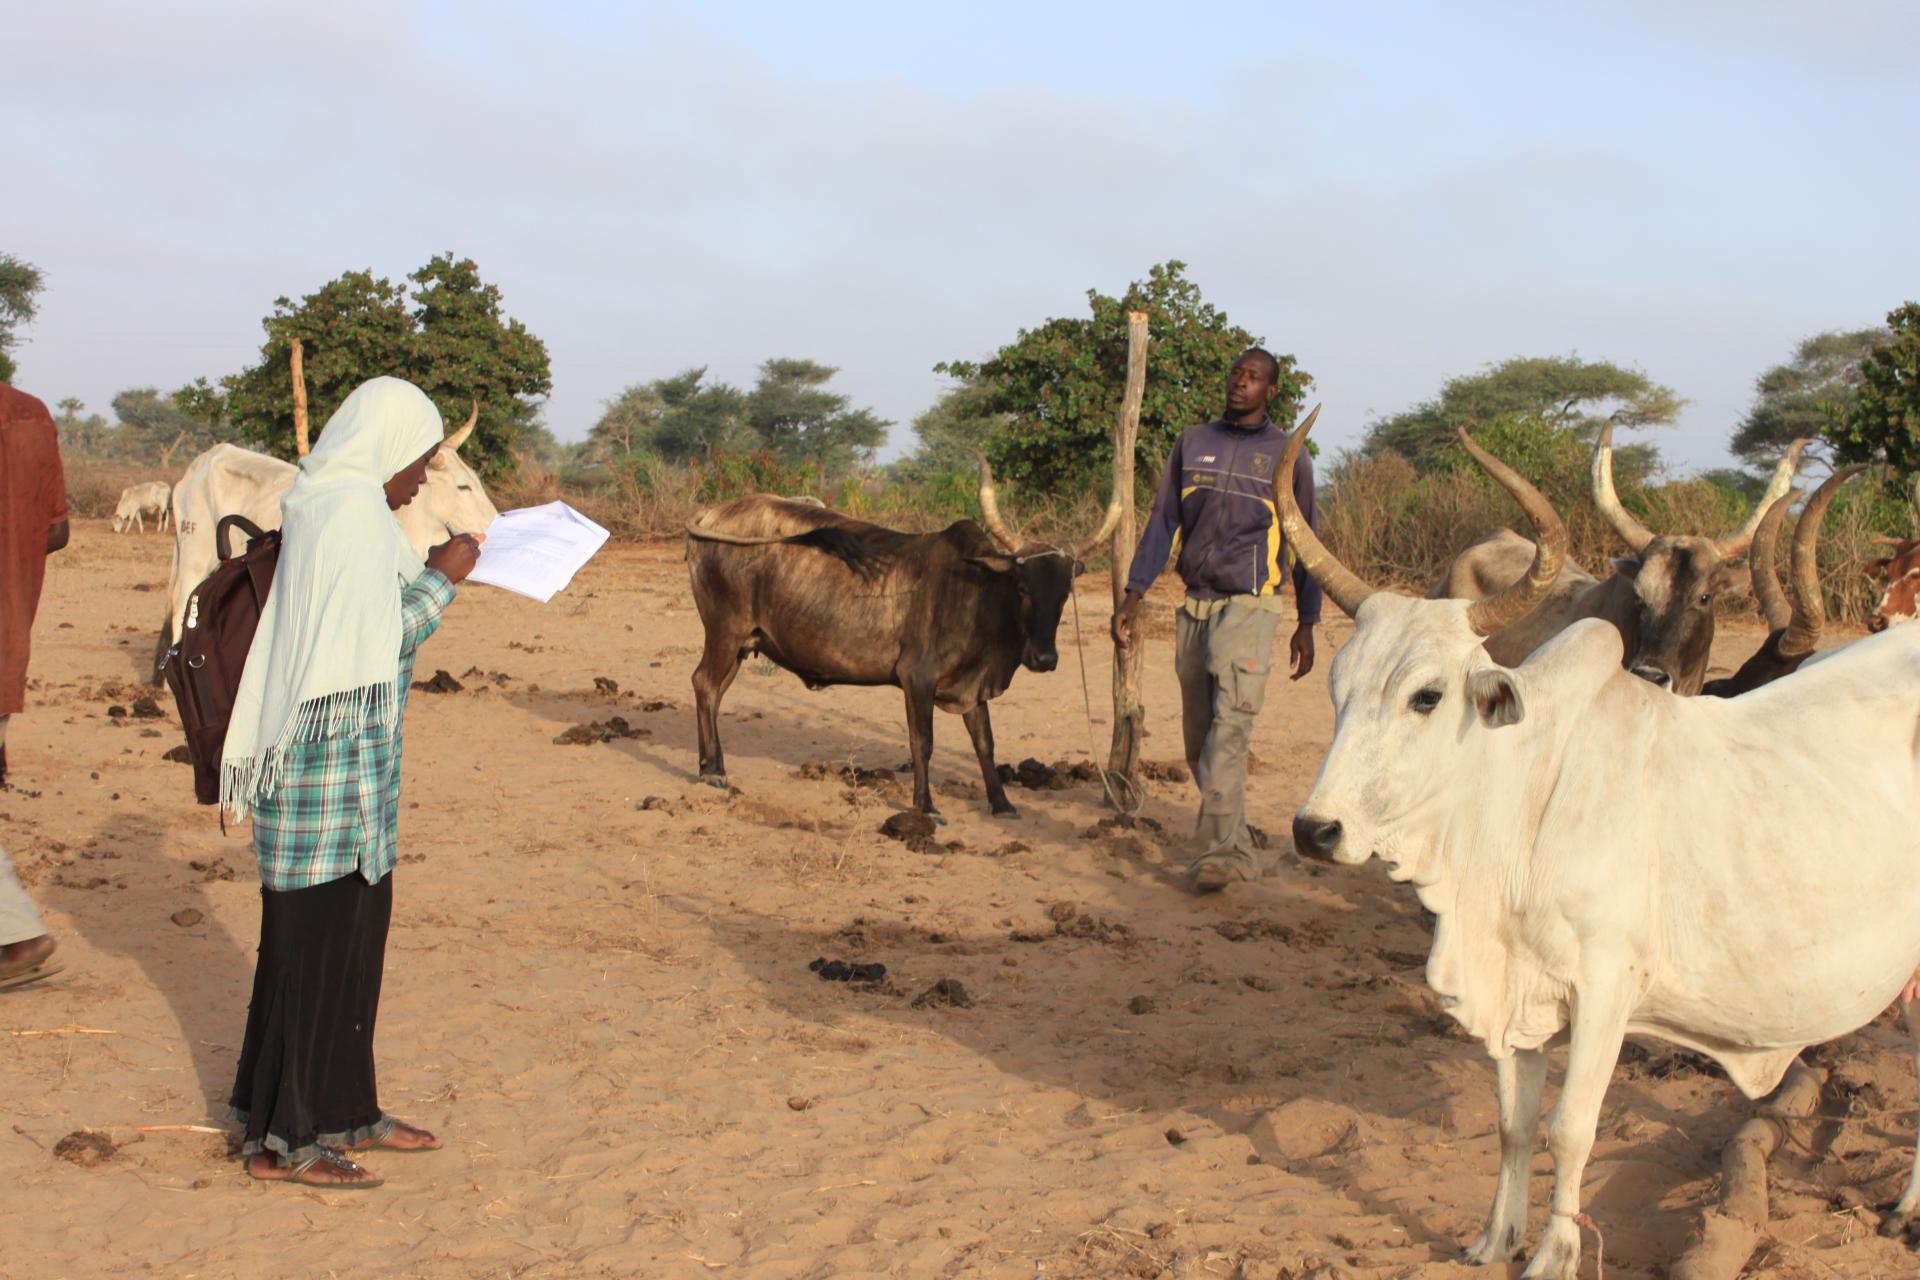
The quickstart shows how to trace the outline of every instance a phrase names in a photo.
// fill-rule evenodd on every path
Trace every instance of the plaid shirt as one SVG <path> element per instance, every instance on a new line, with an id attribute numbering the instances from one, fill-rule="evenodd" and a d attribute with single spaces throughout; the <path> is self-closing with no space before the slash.
<path id="1" fill-rule="evenodd" d="M 397 856 L 397 825 L 401 779 L 402 725 L 418 646 L 434 633 L 455 593 L 452 583 L 436 570 L 427 569 L 401 592 L 402 628 L 395 721 L 390 731 L 372 725 L 356 736 L 291 744 L 274 794 L 253 804 L 253 842 L 263 886 L 276 892 L 323 884 L 356 871 L 375 885 L 393 869 Z"/>

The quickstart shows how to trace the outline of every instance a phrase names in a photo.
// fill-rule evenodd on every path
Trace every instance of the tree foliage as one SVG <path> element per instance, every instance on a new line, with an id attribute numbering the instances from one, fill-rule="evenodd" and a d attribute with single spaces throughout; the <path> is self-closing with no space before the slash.
<path id="1" fill-rule="evenodd" d="M 1141 472 L 1150 474 L 1162 465 L 1176 436 L 1186 427 L 1218 417 L 1224 405 L 1226 375 L 1236 357 L 1262 341 L 1205 301 L 1198 286 L 1184 276 L 1185 264 L 1175 260 L 1151 267 L 1147 280 L 1133 282 L 1118 299 L 1089 289 L 1089 317 L 1049 319 L 983 361 L 948 361 L 934 370 L 978 385 L 981 415 L 1005 414 L 1008 422 L 986 441 L 998 474 L 1050 491 L 1103 487 L 1110 468 L 1112 431 L 1124 385 L 1127 346 L 1126 313 L 1138 309 L 1149 316 L 1150 346 L 1136 460 Z M 1276 353 L 1281 391 L 1272 410 L 1277 422 L 1292 422 L 1311 379 L 1290 355 Z"/>
<path id="2" fill-rule="evenodd" d="M 1422 468 L 1440 463 L 1454 448 L 1456 428 L 1475 428 L 1499 419 L 1536 421 L 1544 426 L 1569 430 L 1577 442 L 1589 442 L 1611 412 L 1622 426 L 1669 425 L 1685 402 L 1671 389 L 1652 381 L 1644 374 L 1602 361 L 1586 361 L 1569 357 L 1517 357 L 1444 382 L 1439 396 L 1369 425 L 1363 448 L 1369 454 L 1393 450 Z M 1640 446 L 1650 460 L 1654 453 L 1649 446 Z"/>
<path id="3" fill-rule="evenodd" d="M 15 327 L 31 320 L 36 313 L 36 297 L 44 286 L 44 277 L 40 269 L 10 254 L 0 252 L 0 382 L 11 382 L 18 367 L 11 354 L 17 342 Z"/>
<path id="4" fill-rule="evenodd" d="M 1823 332 L 1801 341 L 1789 362 L 1771 367 L 1756 380 L 1754 403 L 1731 437 L 1730 450 L 1751 464 L 1760 465 L 1776 459 L 1794 439 L 1822 437 L 1830 423 L 1850 412 L 1858 392 L 1861 361 L 1871 353 L 1884 334 L 1879 329 Z"/>
<path id="5" fill-rule="evenodd" d="M 113 398 L 112 407 L 119 421 L 117 454 L 125 457 L 159 461 L 160 466 L 170 465 L 184 445 L 183 459 L 233 436 L 221 414 L 219 398 L 203 379 L 168 398 L 152 387 L 123 390 Z"/>
<path id="6" fill-rule="evenodd" d="M 895 465 L 896 476 L 910 483 L 924 482 L 975 469 L 970 448 L 985 448 L 991 436 L 1010 427 L 1014 416 L 990 408 L 991 389 L 977 379 L 959 382 L 945 390 L 937 401 L 911 423 L 918 443 L 913 453 Z"/>
<path id="7" fill-rule="evenodd" d="M 1840 461 L 1849 462 L 1883 458 L 1904 475 L 1920 470 L 1920 303 L 1909 302 L 1888 314 L 1886 330 L 1879 333 L 1879 342 L 1860 363 L 1858 392 L 1851 409 L 1843 416 L 1830 421 L 1826 433 Z"/>
<path id="8" fill-rule="evenodd" d="M 713 464 L 723 456 L 762 452 L 789 468 L 811 463 L 815 476 L 836 475 L 867 462 L 884 438 L 888 424 L 866 409 L 853 409 L 848 397 L 825 389 L 837 370 L 810 360 L 776 357 L 763 363 L 755 387 L 748 392 L 722 381 L 708 381 L 706 367 L 691 368 L 673 376 L 631 386 L 609 403 L 589 433 L 590 450 L 595 460 L 630 470 L 633 458 Z"/>
<path id="9" fill-rule="evenodd" d="M 257 364 L 223 380 L 229 415 L 242 437 L 284 458 L 294 454 L 290 353 L 293 340 L 301 339 L 312 429 L 315 435 L 350 392 L 367 379 L 384 374 L 403 377 L 421 387 L 440 409 L 451 431 L 478 402 L 478 425 L 462 456 L 486 472 L 496 472 L 509 464 L 518 435 L 530 426 L 551 384 L 546 346 L 518 321 L 503 316 L 501 290 L 481 280 L 473 260 L 441 254 L 408 277 L 413 290 L 363 271 L 348 272 L 295 303 L 282 296 L 262 323 L 267 335 Z"/>

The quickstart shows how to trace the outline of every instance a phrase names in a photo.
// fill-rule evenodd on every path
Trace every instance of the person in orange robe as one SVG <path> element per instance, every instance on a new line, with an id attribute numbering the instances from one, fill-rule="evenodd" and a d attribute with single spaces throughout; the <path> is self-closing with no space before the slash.
<path id="1" fill-rule="evenodd" d="M 69 537 L 68 512 L 54 420 L 43 402 L 0 381 L 0 787 L 7 781 L 6 730 L 11 716 L 23 709 L 32 628 L 48 555 L 66 546 Z M 18 881 L 4 851 L 0 849 L 0 989 L 39 980 L 60 968 L 51 958 L 56 947 Z"/>

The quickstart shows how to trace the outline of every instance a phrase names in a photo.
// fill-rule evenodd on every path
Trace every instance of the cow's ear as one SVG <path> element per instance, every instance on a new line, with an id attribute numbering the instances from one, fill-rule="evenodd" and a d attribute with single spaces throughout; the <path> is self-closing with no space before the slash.
<path id="1" fill-rule="evenodd" d="M 1882 558 L 1871 561 L 1866 567 L 1866 571 L 1869 576 L 1876 577 L 1885 576 L 1892 562 L 1890 558 Z"/>
<path id="2" fill-rule="evenodd" d="M 999 573 L 1010 573 L 1015 571 L 1018 561 L 1015 556 L 1002 554 L 983 554 L 966 557 L 968 563 Z"/>
<path id="3" fill-rule="evenodd" d="M 1473 672 L 1468 678 L 1467 692 L 1483 722 L 1491 729 L 1520 723 L 1525 717 L 1524 701 L 1513 672 L 1503 668 L 1491 667 Z"/>
<path id="4" fill-rule="evenodd" d="M 429 461 L 429 468 L 435 470 L 444 469 L 448 464 L 448 458 L 453 451 L 443 446 L 435 450 Z"/>
<path id="5" fill-rule="evenodd" d="M 1636 577 L 1642 566 L 1642 561 L 1637 557 L 1614 557 L 1610 562 L 1615 572 L 1630 580 Z"/>

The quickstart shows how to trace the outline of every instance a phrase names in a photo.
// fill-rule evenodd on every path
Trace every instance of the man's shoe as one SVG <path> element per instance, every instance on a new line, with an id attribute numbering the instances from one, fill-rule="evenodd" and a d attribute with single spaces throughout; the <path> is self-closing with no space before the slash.
<path id="1" fill-rule="evenodd" d="M 1197 893 L 1217 892 L 1236 882 L 1257 880 L 1265 872 L 1252 853 L 1239 850 L 1223 850 L 1202 855 L 1189 864 L 1187 872 L 1192 890 Z"/>

